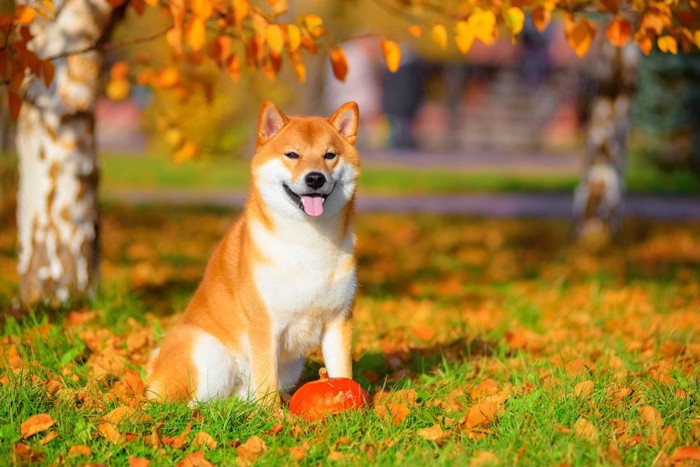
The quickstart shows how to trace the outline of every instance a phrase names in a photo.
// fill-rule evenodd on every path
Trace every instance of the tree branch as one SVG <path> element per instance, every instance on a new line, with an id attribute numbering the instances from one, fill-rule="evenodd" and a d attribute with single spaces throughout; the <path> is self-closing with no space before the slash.
<path id="1" fill-rule="evenodd" d="M 68 56 L 81 54 L 97 50 L 101 50 L 105 51 L 128 46 L 136 45 L 151 41 L 165 35 L 171 28 L 168 28 L 151 35 L 122 41 L 91 45 L 84 48 L 66 52 L 43 58 L 43 60 L 54 60 L 68 57 Z"/>

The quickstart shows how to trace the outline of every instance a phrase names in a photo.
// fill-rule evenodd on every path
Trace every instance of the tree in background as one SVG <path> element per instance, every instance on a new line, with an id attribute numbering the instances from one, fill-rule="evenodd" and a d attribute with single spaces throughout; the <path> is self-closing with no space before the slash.
<path id="1" fill-rule="evenodd" d="M 39 303 L 61 304 L 85 297 L 97 280 L 98 222 L 97 196 L 98 162 L 94 139 L 94 107 L 100 88 L 105 51 L 118 45 L 109 40 L 115 22 L 129 9 L 139 15 L 155 9 L 164 15 L 166 28 L 136 37 L 130 43 L 163 37 L 171 51 L 162 57 L 140 57 L 133 63 L 120 62 L 111 68 L 105 91 L 114 98 L 125 97 L 129 91 L 129 78 L 186 102 L 197 89 L 205 95 L 212 92 L 210 81 L 216 73 L 203 73 L 198 70 L 217 70 L 237 81 L 244 70 L 255 71 L 273 81 L 286 61 L 300 82 L 307 78 L 303 54 L 328 53 L 335 78 L 343 80 L 349 67 L 338 38 L 327 32 L 322 17 L 311 12 L 289 19 L 287 0 L 268 0 L 265 4 L 242 0 L 55 0 L 22 1 L 11 14 L 0 16 L 0 37 L 6 46 L 0 51 L 0 77 L 8 86 L 8 102 L 12 115 L 19 118 L 17 143 L 20 160 L 20 183 L 18 200 L 19 262 L 22 301 L 28 305 Z M 493 45 L 501 34 L 517 40 L 528 13 L 540 31 L 554 18 L 563 20 L 567 39 L 579 58 L 587 53 L 602 23 L 590 19 L 591 15 L 607 19 L 606 38 L 615 48 L 601 55 L 613 64 L 627 64 L 625 45 L 633 41 L 647 55 L 655 45 L 662 51 L 673 53 L 700 47 L 697 0 L 666 2 L 639 0 L 629 3 L 621 1 L 516 0 L 499 2 L 473 0 L 436 3 L 424 1 L 375 0 L 371 3 L 404 19 L 400 27 L 369 32 L 379 39 L 388 70 L 398 70 L 402 54 L 397 42 L 406 36 L 427 37 L 440 48 L 446 48 L 451 39 L 462 54 L 467 54 L 475 41 Z M 593 122 L 588 135 L 604 136 L 589 145 L 589 156 L 577 199 L 583 233 L 593 221 L 599 230 L 612 230 L 622 190 L 621 172 L 616 164 L 623 154 L 629 108 L 620 96 L 629 96 L 632 87 L 622 85 L 616 98 L 608 85 L 600 86 L 601 104 L 594 104 L 594 117 L 607 119 Z M 195 157 L 200 150 L 196 141 L 173 137 L 173 157 L 180 161 Z M 630 71 L 614 67 L 602 76 L 608 81 Z"/>

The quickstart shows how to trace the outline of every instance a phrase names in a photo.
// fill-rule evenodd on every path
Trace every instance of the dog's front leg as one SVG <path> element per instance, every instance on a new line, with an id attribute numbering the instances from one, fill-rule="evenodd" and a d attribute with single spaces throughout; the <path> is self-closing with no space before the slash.
<path id="1" fill-rule="evenodd" d="M 352 315 L 351 311 L 347 311 L 326 324 L 322 339 L 322 352 L 326 368 L 330 377 L 339 377 L 352 378 Z"/>
<path id="2" fill-rule="evenodd" d="M 265 404 L 271 404 L 277 408 L 280 404 L 279 394 L 278 369 L 278 345 L 271 326 L 256 326 L 250 334 L 251 368 L 251 388 L 254 392 L 255 398 L 257 402 Z"/>

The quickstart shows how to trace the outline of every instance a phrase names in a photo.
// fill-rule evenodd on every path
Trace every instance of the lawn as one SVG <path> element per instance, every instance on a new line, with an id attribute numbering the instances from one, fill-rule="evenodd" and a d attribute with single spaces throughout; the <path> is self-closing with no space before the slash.
<path id="1" fill-rule="evenodd" d="M 429 195 L 463 193 L 486 193 L 547 191 L 572 192 L 577 183 L 577 175 L 562 173 L 522 173 L 507 171 L 472 171 L 460 169 L 450 170 L 427 168 L 401 168 L 366 165 L 360 179 L 360 193 L 367 194 L 398 195 L 403 194 L 425 194 Z M 116 190 L 165 188 L 176 189 L 235 190 L 247 191 L 249 180 L 249 162 L 241 159 L 218 157 L 189 162 L 179 165 L 162 156 L 143 154 L 135 156 L 106 155 L 102 157 L 102 187 L 107 197 Z M 627 187 L 630 192 L 669 194 L 700 194 L 700 177 L 681 170 L 665 173 L 647 164 L 638 157 L 632 157 L 627 174 Z"/>
<path id="2" fill-rule="evenodd" d="M 228 399 L 194 408 L 143 402 L 142 367 L 151 349 L 187 301 L 203 271 L 206 258 L 233 218 L 228 211 L 198 208 L 121 207 L 108 205 L 103 211 L 103 287 L 87 309 L 75 310 L 59 318 L 39 313 L 19 324 L 11 319 L 3 326 L 0 362 L 0 463 L 145 465 L 143 458 L 155 465 L 203 465 L 202 460 L 224 465 L 338 464 L 419 465 L 612 465 L 662 465 L 697 452 L 677 448 L 700 445 L 700 314 L 700 223 L 627 222 L 619 246 L 596 257 L 569 247 L 569 226 L 563 221 L 505 220 L 427 215 L 362 214 L 357 223 L 360 290 L 356 311 L 355 376 L 375 400 L 372 408 L 310 425 L 288 416 L 280 420 L 265 409 Z M 4 226 L 0 231 L 0 304 L 7 303 L 17 286 L 14 274 L 14 232 Z M 320 365 L 319 353 L 311 354 L 304 379 L 313 379 Z"/>

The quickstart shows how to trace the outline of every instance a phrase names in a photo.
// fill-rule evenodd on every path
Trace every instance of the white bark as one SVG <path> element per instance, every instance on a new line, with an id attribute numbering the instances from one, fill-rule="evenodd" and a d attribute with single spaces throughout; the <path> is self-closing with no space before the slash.
<path id="1" fill-rule="evenodd" d="M 101 51 L 92 51 L 54 59 L 55 77 L 50 87 L 46 89 L 42 80 L 28 77 L 24 85 L 25 97 L 18 123 L 16 141 L 19 158 L 19 187 L 17 212 L 19 245 L 18 271 L 21 279 L 20 290 L 22 302 L 29 305 L 41 302 L 55 305 L 83 297 L 94 283 L 98 269 L 98 210 L 97 191 L 98 171 L 94 132 L 94 109 L 99 90 L 99 77 L 103 59 Z M 37 18 L 32 27 L 34 38 L 30 46 L 40 58 L 51 57 L 91 47 L 99 43 L 110 28 L 113 9 L 106 0 L 57 0 L 54 4 L 58 13 L 54 22 Z"/>
<path id="2" fill-rule="evenodd" d="M 589 241 L 595 246 L 604 246 L 619 228 L 622 214 L 622 204 L 624 196 L 625 155 L 630 124 L 631 109 L 639 59 L 639 53 L 634 45 L 629 45 L 623 48 L 616 48 L 603 39 L 593 70 L 596 87 L 587 134 L 587 149 L 574 199 L 574 213 L 576 221 L 576 234 L 580 240 Z"/>

